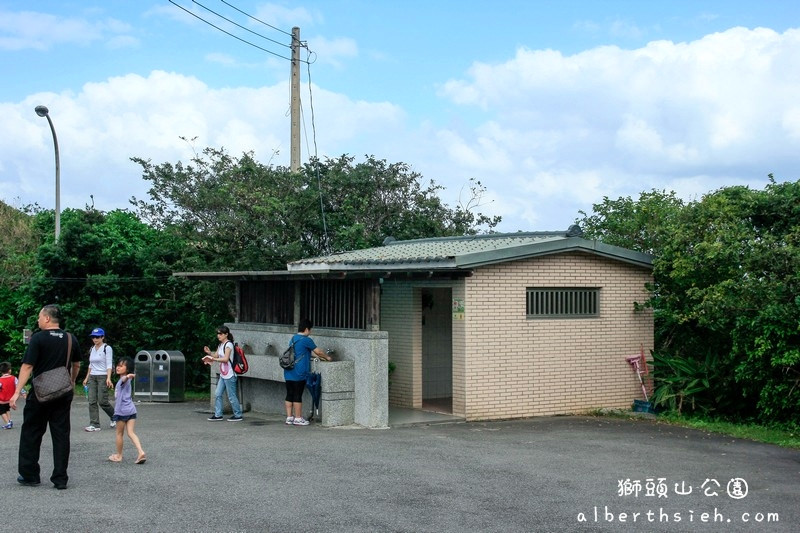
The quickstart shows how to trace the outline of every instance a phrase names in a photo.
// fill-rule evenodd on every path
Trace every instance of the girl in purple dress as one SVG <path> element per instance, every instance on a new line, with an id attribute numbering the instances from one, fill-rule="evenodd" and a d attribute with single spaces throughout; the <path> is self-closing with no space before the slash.
<path id="1" fill-rule="evenodd" d="M 116 453 L 111 455 L 108 459 L 113 462 L 122 462 L 123 435 L 126 431 L 129 438 L 138 451 L 138 455 L 135 464 L 143 464 L 146 460 L 146 456 L 139 439 L 134 430 L 137 413 L 136 408 L 132 400 L 132 381 L 135 376 L 133 369 L 134 364 L 132 358 L 122 356 L 116 366 L 116 373 L 120 376 L 115 389 L 115 408 L 112 420 L 116 421 Z"/>

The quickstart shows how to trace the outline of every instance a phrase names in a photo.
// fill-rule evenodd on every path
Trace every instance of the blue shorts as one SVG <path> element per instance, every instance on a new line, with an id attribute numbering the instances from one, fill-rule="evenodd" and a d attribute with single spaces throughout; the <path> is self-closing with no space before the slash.
<path id="1" fill-rule="evenodd" d="M 136 419 L 137 417 L 136 413 L 135 413 L 131 415 L 119 415 L 115 414 L 112 416 L 112 420 L 115 421 L 122 422 L 126 422 L 133 419 Z"/>

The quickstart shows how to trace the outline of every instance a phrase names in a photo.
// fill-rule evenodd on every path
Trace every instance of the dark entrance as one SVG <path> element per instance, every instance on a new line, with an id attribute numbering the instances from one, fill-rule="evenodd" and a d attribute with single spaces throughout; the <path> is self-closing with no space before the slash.
<path id="1" fill-rule="evenodd" d="M 421 288 L 422 314 L 422 409 L 445 413 L 452 413 L 452 291 L 448 288 Z"/>

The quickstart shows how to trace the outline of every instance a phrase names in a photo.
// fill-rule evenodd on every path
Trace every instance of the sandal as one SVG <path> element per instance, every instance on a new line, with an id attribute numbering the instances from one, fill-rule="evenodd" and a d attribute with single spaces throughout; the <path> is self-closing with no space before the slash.
<path id="1" fill-rule="evenodd" d="M 114 462 L 122 462 L 122 457 L 116 454 L 113 454 L 108 457 L 108 459 L 109 461 Z"/>
<path id="2" fill-rule="evenodd" d="M 146 460 L 146 455 L 144 454 L 140 455 L 135 462 L 135 464 L 144 464 Z"/>

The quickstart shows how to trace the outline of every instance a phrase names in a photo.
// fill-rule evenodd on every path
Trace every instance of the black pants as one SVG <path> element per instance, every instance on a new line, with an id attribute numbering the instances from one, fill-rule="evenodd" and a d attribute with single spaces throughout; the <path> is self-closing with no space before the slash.
<path id="1" fill-rule="evenodd" d="M 305 381 L 297 381 L 287 380 L 285 381 L 287 393 L 285 397 L 285 402 L 296 403 L 302 403 L 302 397 L 305 385 Z"/>
<path id="2" fill-rule="evenodd" d="M 40 467 L 39 463 L 40 451 L 43 436 L 49 424 L 53 448 L 53 471 L 50 479 L 52 483 L 66 485 L 68 480 L 67 472 L 70 449 L 70 413 L 73 396 L 72 391 L 62 398 L 43 403 L 38 402 L 33 391 L 27 397 L 23 413 L 23 424 L 21 428 L 19 449 L 18 470 L 20 475 L 30 481 L 40 481 Z"/>

